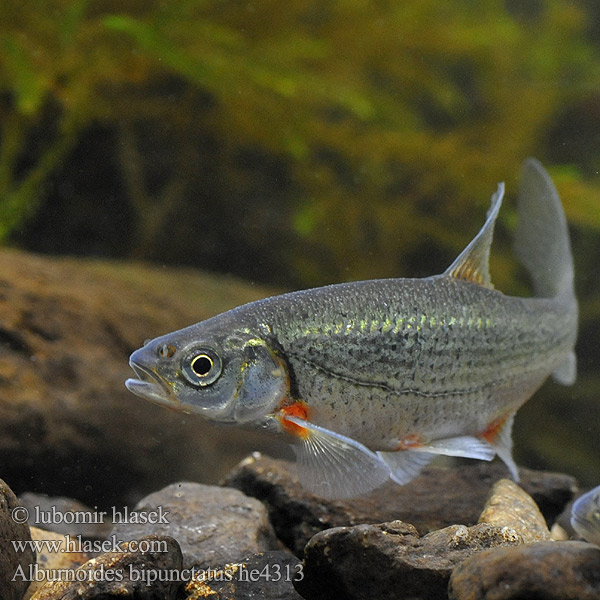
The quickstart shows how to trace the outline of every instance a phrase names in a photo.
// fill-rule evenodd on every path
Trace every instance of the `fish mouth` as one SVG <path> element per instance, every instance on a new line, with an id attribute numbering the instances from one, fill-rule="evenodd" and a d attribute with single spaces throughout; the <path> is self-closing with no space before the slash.
<path id="1" fill-rule="evenodd" d="M 130 365 L 138 378 L 130 378 L 126 380 L 125 385 L 129 391 L 138 396 L 164 406 L 174 407 L 172 406 L 177 403 L 176 397 L 170 387 L 164 379 L 153 370 L 130 359 Z"/>

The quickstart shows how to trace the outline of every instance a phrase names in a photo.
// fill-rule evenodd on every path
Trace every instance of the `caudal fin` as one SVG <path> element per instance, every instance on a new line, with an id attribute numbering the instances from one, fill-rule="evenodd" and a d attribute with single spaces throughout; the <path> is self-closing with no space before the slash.
<path id="1" fill-rule="evenodd" d="M 574 299 L 573 281 L 574 273 L 570 240 L 565 215 L 556 188 L 544 168 L 536 159 L 529 158 L 524 162 L 518 198 L 518 224 L 515 236 L 515 251 L 530 273 L 536 295 L 542 297 L 553 298 L 560 295 L 570 296 Z"/>
<path id="2" fill-rule="evenodd" d="M 565 215 L 556 189 L 548 174 L 537 160 L 530 158 L 524 162 L 518 198 L 518 224 L 515 236 L 515 251 L 530 273 L 536 295 L 545 298 L 556 298 L 562 303 L 573 318 L 573 340 L 576 332 L 577 303 L 574 288 L 574 271 L 570 240 Z M 576 355 L 571 349 L 553 373 L 555 380 L 565 385 L 571 385 L 576 379 Z"/>

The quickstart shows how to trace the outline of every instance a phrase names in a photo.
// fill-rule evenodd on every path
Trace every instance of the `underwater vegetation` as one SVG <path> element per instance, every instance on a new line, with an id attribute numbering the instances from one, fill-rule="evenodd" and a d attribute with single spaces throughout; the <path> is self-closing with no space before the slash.
<path id="1" fill-rule="evenodd" d="M 445 3 L 431 0 L 407 3 L 231 1 L 205 0 L 139 1 L 44 0 L 25 4 L 8 0 L 0 24 L 0 242 L 41 252 L 143 259 L 167 265 L 183 264 L 289 288 L 391 276 L 422 276 L 445 269 L 478 226 L 491 186 L 511 174 L 515 181 L 523 158 L 535 154 L 548 168 L 563 201 L 572 232 L 581 314 L 577 397 L 549 385 L 545 402 L 531 402 L 529 425 L 516 426 L 519 451 L 545 467 L 542 457 L 552 456 L 552 465 L 578 475 L 586 471 L 599 432 L 587 425 L 597 404 L 598 376 L 595 334 L 600 326 L 600 283 L 596 274 L 600 243 L 600 18 L 600 2 L 559 0 Z M 526 279 L 510 255 L 509 240 L 517 217 L 509 199 L 500 219 L 491 269 L 495 285 L 507 293 L 527 293 Z"/>

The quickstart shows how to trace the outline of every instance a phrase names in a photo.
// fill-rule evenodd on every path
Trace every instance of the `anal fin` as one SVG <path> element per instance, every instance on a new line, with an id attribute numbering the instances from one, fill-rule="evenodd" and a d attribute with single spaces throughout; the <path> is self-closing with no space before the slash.
<path id="1" fill-rule="evenodd" d="M 482 434 L 482 437 L 488 441 L 495 452 L 508 468 L 514 481 L 518 482 L 519 478 L 517 466 L 512 457 L 512 429 L 515 415 L 514 411 L 504 418 L 496 421 L 489 426 L 487 431 Z"/>
<path id="2" fill-rule="evenodd" d="M 457 457 L 471 458 L 489 461 L 493 459 L 496 453 L 490 444 L 486 440 L 472 436 L 457 436 L 457 437 L 435 440 L 416 448 L 420 452 Z"/>
<path id="3" fill-rule="evenodd" d="M 293 416 L 286 416 L 286 421 L 290 421 L 304 430 L 304 434 L 293 447 L 297 458 L 297 466 L 299 478 L 302 485 L 316 495 L 328 499 L 352 497 L 368 493 L 388 480 L 390 476 L 390 468 L 379 456 L 357 441 Z"/>
<path id="4" fill-rule="evenodd" d="M 394 452 L 378 452 L 378 454 L 389 466 L 393 480 L 402 485 L 410 481 L 419 474 L 422 469 L 437 455 L 472 458 L 491 461 L 495 455 L 495 451 L 487 441 L 473 436 L 458 436 L 450 438 L 434 440 L 425 444 L 421 444 Z"/>
<path id="5" fill-rule="evenodd" d="M 563 385 L 571 385 L 575 382 L 577 373 L 576 372 L 576 356 L 574 351 L 571 351 L 567 356 L 564 361 L 552 374 L 553 378 L 559 383 Z"/>

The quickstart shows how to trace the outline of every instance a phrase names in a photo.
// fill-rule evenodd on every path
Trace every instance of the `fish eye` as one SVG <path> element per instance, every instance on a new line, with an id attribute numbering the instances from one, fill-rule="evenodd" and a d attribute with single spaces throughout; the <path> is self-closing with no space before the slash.
<path id="1" fill-rule="evenodd" d="M 199 377 L 206 377 L 210 372 L 214 365 L 214 361 L 208 355 L 202 354 L 197 356 L 191 361 L 190 366 L 194 373 Z"/>
<path id="2" fill-rule="evenodd" d="M 195 349 L 186 356 L 182 364 L 182 372 L 186 379 L 194 385 L 201 386 L 206 386 L 215 382 L 221 374 L 222 366 L 220 358 L 213 350 L 203 348 L 201 349 Z"/>
<path id="3" fill-rule="evenodd" d="M 176 349 L 173 345 L 163 344 L 158 347 L 157 352 L 158 356 L 161 358 L 168 358 L 172 357 L 175 353 Z"/>

